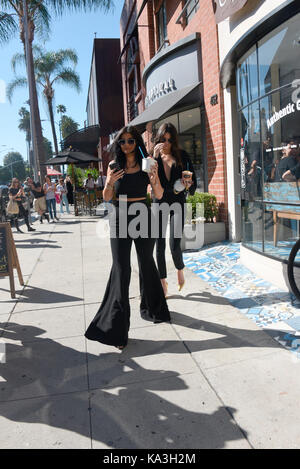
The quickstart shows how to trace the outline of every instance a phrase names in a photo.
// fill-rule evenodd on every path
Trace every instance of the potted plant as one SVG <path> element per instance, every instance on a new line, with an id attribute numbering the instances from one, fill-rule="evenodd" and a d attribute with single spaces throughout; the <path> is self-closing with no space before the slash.
<path id="1" fill-rule="evenodd" d="M 218 206 L 216 196 L 212 194 L 195 192 L 195 194 L 187 197 L 187 213 L 181 245 L 182 250 L 191 249 L 199 249 L 204 245 L 224 240 L 226 238 L 225 223 L 217 221 L 218 213 Z"/>

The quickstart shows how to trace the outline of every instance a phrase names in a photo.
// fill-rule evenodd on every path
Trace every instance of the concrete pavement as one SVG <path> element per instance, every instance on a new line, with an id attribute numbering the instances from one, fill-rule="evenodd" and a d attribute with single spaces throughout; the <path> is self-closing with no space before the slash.
<path id="1" fill-rule="evenodd" d="M 300 446 L 300 412 L 298 402 L 300 387 L 299 361 L 194 274 L 186 268 L 186 284 L 180 295 L 176 289 L 176 278 L 169 255 L 168 260 L 171 324 L 152 324 L 139 318 L 138 271 L 134 247 L 132 251 L 131 310 L 130 342 L 124 352 L 84 338 L 85 329 L 96 312 L 102 299 L 111 265 L 109 239 L 96 236 L 104 230 L 105 220 L 64 215 L 59 223 L 38 225 L 35 233 L 14 234 L 21 267 L 26 285 L 20 288 L 16 275 L 17 300 L 10 300 L 8 279 L 0 279 L 0 334 L 6 349 L 6 363 L 0 364 L 0 448 L 182 448 L 296 448 Z"/>

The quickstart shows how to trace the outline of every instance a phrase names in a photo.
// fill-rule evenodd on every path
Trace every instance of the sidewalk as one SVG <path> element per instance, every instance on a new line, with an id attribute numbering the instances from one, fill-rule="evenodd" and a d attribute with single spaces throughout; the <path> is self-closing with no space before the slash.
<path id="1" fill-rule="evenodd" d="M 98 239 L 95 230 L 103 228 L 104 221 L 93 218 L 74 218 L 65 214 L 57 224 L 35 224 L 36 233 L 14 234 L 20 262 L 26 287 L 20 287 L 16 276 L 17 300 L 10 299 L 8 278 L 0 279 L 0 334 L 6 346 L 6 363 L 0 364 L 0 448 L 183 448 L 298 448 L 300 444 L 300 410 L 298 404 L 300 385 L 300 361 L 231 304 L 207 283 L 186 268 L 186 285 L 180 295 L 176 292 L 176 277 L 169 257 L 169 307 L 172 318 L 172 324 L 153 324 L 139 318 L 138 273 L 134 247 L 132 251 L 133 266 L 130 292 L 132 312 L 129 344 L 123 352 L 85 339 L 84 332 L 98 308 L 103 296 L 111 265 L 109 239 Z"/>

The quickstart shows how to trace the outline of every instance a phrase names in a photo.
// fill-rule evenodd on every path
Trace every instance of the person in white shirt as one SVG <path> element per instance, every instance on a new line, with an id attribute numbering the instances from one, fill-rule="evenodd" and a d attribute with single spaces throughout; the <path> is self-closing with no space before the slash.
<path id="1" fill-rule="evenodd" d="M 63 178 L 61 178 L 58 185 L 56 187 L 56 191 L 59 193 L 60 197 L 60 213 L 62 214 L 64 213 L 63 208 L 63 204 L 65 205 L 67 213 L 70 214 L 69 205 L 67 197 L 67 188 Z"/>
<path id="2" fill-rule="evenodd" d="M 85 187 L 88 191 L 89 192 L 94 192 L 95 186 L 95 181 L 90 172 L 88 175 L 88 177 L 85 182 Z"/>
<path id="3" fill-rule="evenodd" d="M 96 185 L 99 190 L 103 190 L 105 186 L 106 180 L 106 176 L 101 172 L 99 175 L 98 179 L 97 177 Z"/>

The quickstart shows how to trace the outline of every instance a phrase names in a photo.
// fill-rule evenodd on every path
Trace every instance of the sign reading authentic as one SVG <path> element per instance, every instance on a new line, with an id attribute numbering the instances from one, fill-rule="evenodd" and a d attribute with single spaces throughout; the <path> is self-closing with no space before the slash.
<path id="1" fill-rule="evenodd" d="M 291 83 L 292 88 L 295 88 L 291 96 L 291 102 L 277 112 L 277 111 L 274 112 L 272 116 L 268 119 L 267 120 L 267 124 L 268 130 L 277 122 L 283 118 L 298 111 L 300 111 L 300 79 L 296 79 Z"/>
<path id="2" fill-rule="evenodd" d="M 290 114 L 294 113 L 297 111 L 295 110 L 300 111 L 300 100 L 299 100 L 295 103 L 290 103 L 282 109 L 277 112 L 275 110 L 275 113 L 269 118 L 271 119 L 267 119 L 267 124 L 268 130 L 278 121 L 283 118 Z"/>
<path id="3" fill-rule="evenodd" d="M 9 276 L 10 281 L 10 285 L 11 297 L 15 299 L 15 293 L 14 274 L 13 269 L 17 269 L 18 276 L 20 284 L 24 286 L 24 283 L 22 275 L 15 245 L 11 229 L 10 223 L 0 223 L 0 277 Z"/>
<path id="4" fill-rule="evenodd" d="M 212 0 L 215 15 L 216 23 L 219 23 L 225 19 L 231 16 L 242 8 L 244 7 L 248 0 Z"/>

